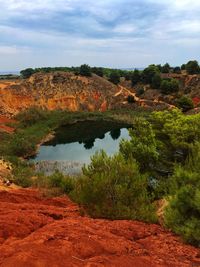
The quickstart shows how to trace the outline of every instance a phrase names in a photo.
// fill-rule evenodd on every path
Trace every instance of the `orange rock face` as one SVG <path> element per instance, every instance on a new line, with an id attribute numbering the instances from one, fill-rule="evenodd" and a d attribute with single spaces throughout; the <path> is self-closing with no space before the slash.
<path id="1" fill-rule="evenodd" d="M 26 80 L 18 80 L 15 82 L 8 81 L 0 84 L 0 113 L 13 115 L 32 106 L 36 106 L 52 110 L 59 109 L 73 111 L 99 111 L 109 109 L 114 107 L 121 102 L 123 102 L 125 96 L 123 93 L 117 98 L 113 96 L 118 92 L 118 87 L 106 80 L 96 75 L 88 78 L 86 77 L 75 76 L 74 74 L 65 72 L 57 72 L 53 73 L 36 73 Z"/>
<path id="2" fill-rule="evenodd" d="M 151 225 L 134 221 L 114 221 L 95 219 L 80 216 L 78 207 L 70 201 L 67 197 L 47 199 L 42 198 L 36 190 L 14 190 L 9 192 L 1 191 L 0 194 L 0 266 L 5 267 L 11 267 L 15 266 L 20 267 L 53 266 L 57 267 L 80 266 L 96 266 L 145 267 L 178 266 L 182 267 L 191 266 L 200 266 L 200 251 L 194 247 L 183 244 L 176 236 L 164 230 L 159 225 Z"/>

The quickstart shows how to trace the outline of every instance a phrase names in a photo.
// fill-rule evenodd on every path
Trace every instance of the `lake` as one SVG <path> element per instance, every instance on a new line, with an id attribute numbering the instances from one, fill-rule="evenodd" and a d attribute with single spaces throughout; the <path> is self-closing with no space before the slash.
<path id="1" fill-rule="evenodd" d="M 89 164 L 91 156 L 93 156 L 97 151 L 104 150 L 108 155 L 112 155 L 119 151 L 119 146 L 121 139 L 130 139 L 128 129 L 130 125 L 113 122 L 103 121 L 86 121 L 64 126 L 57 129 L 55 133 L 55 137 L 51 140 L 40 146 L 38 153 L 33 160 L 37 171 L 42 172 L 48 175 L 52 173 L 57 169 L 62 172 L 66 174 L 76 174 L 81 172 L 81 169 L 84 164 Z"/>

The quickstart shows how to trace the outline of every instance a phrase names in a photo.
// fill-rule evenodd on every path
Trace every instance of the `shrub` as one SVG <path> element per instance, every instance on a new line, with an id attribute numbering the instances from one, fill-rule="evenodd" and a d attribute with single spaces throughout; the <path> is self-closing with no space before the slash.
<path id="1" fill-rule="evenodd" d="M 200 67 L 197 61 L 195 60 L 193 61 L 189 61 L 186 65 L 185 67 L 188 74 L 196 74 L 200 73 Z"/>
<path id="2" fill-rule="evenodd" d="M 169 79 L 167 80 L 162 80 L 160 87 L 162 93 L 164 94 L 168 94 L 173 93 L 178 91 L 179 87 L 179 82 L 175 79 Z"/>
<path id="3" fill-rule="evenodd" d="M 79 74 L 83 76 L 85 76 L 90 77 L 92 74 L 90 66 L 86 64 L 84 64 L 80 66 Z"/>
<path id="4" fill-rule="evenodd" d="M 142 171 L 149 171 L 156 162 L 158 159 L 159 154 L 158 154 L 156 141 L 155 134 L 150 123 L 146 120 L 142 118 L 139 118 L 135 120 L 133 129 L 130 129 L 129 132 L 131 139 L 130 141 L 124 140 L 120 143 L 120 151 L 126 159 L 133 158 L 135 158 L 138 163 L 139 163 L 140 169 Z"/>
<path id="5" fill-rule="evenodd" d="M 8 159 L 11 160 L 13 169 L 12 172 L 13 177 L 12 179 L 14 183 L 18 185 L 27 188 L 25 187 L 30 187 L 32 184 L 32 180 L 30 179 L 34 176 L 34 172 L 31 166 L 26 163 L 26 161 L 23 161 L 15 157 L 10 158 Z"/>
<path id="6" fill-rule="evenodd" d="M 134 96 L 130 95 L 127 97 L 128 104 L 129 103 L 135 103 L 135 99 Z"/>
<path id="7" fill-rule="evenodd" d="M 31 108 L 24 111 L 23 111 L 16 116 L 16 119 L 19 120 L 23 127 L 28 127 L 33 125 L 34 124 L 47 119 L 48 111 L 43 110 L 36 107 L 31 107 Z"/>
<path id="8" fill-rule="evenodd" d="M 169 200 L 169 204 L 165 211 L 164 217 L 166 226 L 172 229 L 175 233 L 179 234 L 188 242 L 199 247 L 200 247 L 200 178 L 200 144 L 196 144 L 194 147 L 193 152 L 189 159 L 188 163 L 184 167 L 178 166 L 176 168 L 173 176 L 171 179 L 171 190 L 172 196 Z"/>
<path id="9" fill-rule="evenodd" d="M 47 176 L 48 184 L 49 188 L 58 188 L 62 194 L 63 193 L 67 194 L 70 193 L 74 188 L 74 182 L 73 178 L 64 175 L 58 171 L 55 172 L 55 173 L 48 177 Z"/>
<path id="10" fill-rule="evenodd" d="M 111 72 L 110 76 L 109 81 L 115 84 L 116 86 L 120 81 L 120 75 L 118 71 L 114 71 L 112 72 Z"/>
<path id="11" fill-rule="evenodd" d="M 138 81 L 139 83 L 141 79 L 141 75 L 139 71 L 140 70 L 135 69 L 137 70 L 134 70 L 131 74 L 131 79 L 132 87 L 138 83 Z"/>
<path id="12" fill-rule="evenodd" d="M 31 75 L 35 73 L 35 70 L 31 68 L 27 68 L 27 69 L 20 71 L 20 73 L 23 79 L 26 79 L 30 77 Z"/>
<path id="13" fill-rule="evenodd" d="M 177 105 L 177 106 L 183 110 L 184 112 L 194 108 L 194 104 L 191 98 L 190 98 L 186 96 L 182 96 L 179 100 L 178 98 Z"/>
<path id="14" fill-rule="evenodd" d="M 142 81 L 146 84 L 151 84 L 152 82 L 152 80 L 155 74 L 159 73 L 159 69 L 158 67 L 154 65 L 150 65 L 150 66 L 144 69 L 141 76 Z"/>
<path id="15" fill-rule="evenodd" d="M 114 219 L 134 219 L 155 222 L 156 218 L 154 207 L 151 203 L 151 199 L 147 191 L 148 184 L 146 176 L 140 174 L 137 164 L 133 159 L 126 161 L 120 153 L 111 157 L 107 156 L 104 151 L 97 153 L 91 158 L 91 164 L 87 167 L 83 167 L 83 178 L 77 181 L 73 197 L 76 201 L 84 206 L 90 215 L 94 217 L 100 217 Z"/>
<path id="16" fill-rule="evenodd" d="M 153 77 L 152 79 L 151 86 L 153 89 L 159 89 L 162 81 L 161 77 L 159 73 L 156 73 Z"/>
<path id="17" fill-rule="evenodd" d="M 169 73 L 170 71 L 170 66 L 167 62 L 166 64 L 162 66 L 161 71 L 163 73 Z"/>

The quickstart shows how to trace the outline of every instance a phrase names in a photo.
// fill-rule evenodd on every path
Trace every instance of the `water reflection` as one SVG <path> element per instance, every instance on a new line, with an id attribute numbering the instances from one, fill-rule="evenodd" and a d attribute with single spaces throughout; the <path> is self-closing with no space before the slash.
<path id="1" fill-rule="evenodd" d="M 121 133 L 121 129 L 114 129 L 110 131 L 110 134 L 113 140 L 116 140 L 120 137 Z"/>
<path id="2" fill-rule="evenodd" d="M 85 163 L 88 164 L 92 155 L 96 152 L 100 150 L 105 150 L 108 155 L 112 155 L 119 150 L 119 144 L 122 139 L 130 139 L 129 134 L 127 129 L 128 125 L 120 125 L 112 122 L 112 123 L 105 122 L 100 124 L 95 122 L 90 123 L 77 123 L 76 125 L 72 125 L 59 128 L 56 134 L 54 139 L 46 143 L 40 147 L 38 155 L 36 156 L 34 160 L 37 164 L 36 166 L 38 171 L 42 171 L 48 174 L 52 173 L 56 169 L 57 169 L 65 173 L 73 174 L 81 171 L 81 168 Z"/>

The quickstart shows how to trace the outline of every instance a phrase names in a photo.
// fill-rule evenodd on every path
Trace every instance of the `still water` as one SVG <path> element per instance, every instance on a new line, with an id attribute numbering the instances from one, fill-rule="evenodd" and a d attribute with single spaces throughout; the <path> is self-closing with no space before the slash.
<path id="1" fill-rule="evenodd" d="M 53 172 L 57 169 L 62 172 L 66 174 L 75 174 L 80 172 L 83 165 L 90 163 L 90 159 L 97 151 L 104 150 L 108 155 L 112 155 L 119 151 L 119 147 L 120 141 L 123 139 L 130 140 L 128 129 L 131 126 L 123 124 L 117 124 L 113 122 L 102 122 L 86 121 L 70 125 L 60 127 L 56 132 L 54 139 L 42 145 L 39 150 L 38 153 L 34 159 L 36 170 L 49 174 Z"/>

